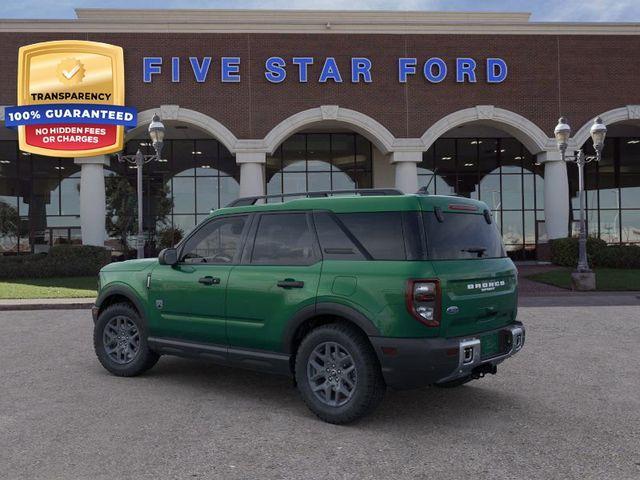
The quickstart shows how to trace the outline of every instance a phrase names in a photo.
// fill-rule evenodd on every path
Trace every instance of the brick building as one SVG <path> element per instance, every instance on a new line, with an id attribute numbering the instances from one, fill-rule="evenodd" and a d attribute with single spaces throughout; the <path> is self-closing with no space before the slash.
<path id="1" fill-rule="evenodd" d="M 576 166 L 562 162 L 552 133 L 559 116 L 566 116 L 573 128 L 570 148 L 591 151 L 589 129 L 594 118 L 600 115 L 609 130 L 601 163 L 588 165 L 586 173 L 589 233 L 612 243 L 640 243 L 640 57 L 640 23 L 530 23 L 528 13 L 467 13 L 191 10 L 159 11 L 79 9 L 74 20 L 0 20 L 0 105 L 15 105 L 18 47 L 42 41 L 72 39 L 99 41 L 121 46 L 125 53 L 126 105 L 139 109 L 139 127 L 127 133 L 126 152 L 149 148 L 145 128 L 157 111 L 168 128 L 162 162 L 153 162 L 144 169 L 145 226 L 150 238 L 167 225 L 189 230 L 208 213 L 240 195 L 365 187 L 397 187 L 409 193 L 426 186 L 430 193 L 463 195 L 482 199 L 491 207 L 511 256 L 533 259 L 540 244 L 575 232 L 578 213 Z M 105 230 L 105 183 L 122 176 L 134 182 L 136 171 L 108 156 L 81 160 L 40 157 L 19 152 L 15 131 L 2 127 L 0 137 L 0 201 L 9 219 L 0 230 L 0 252 L 41 251 L 56 243 L 79 242 L 117 246 Z M 168 216 L 157 213 L 157 195 L 169 196 L 173 206 Z"/>

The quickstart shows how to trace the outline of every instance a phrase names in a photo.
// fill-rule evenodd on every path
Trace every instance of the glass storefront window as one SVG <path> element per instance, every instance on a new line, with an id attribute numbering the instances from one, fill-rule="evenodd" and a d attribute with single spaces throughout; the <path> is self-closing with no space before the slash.
<path id="1" fill-rule="evenodd" d="M 640 243 L 634 225 L 636 212 L 640 207 L 640 141 L 636 138 L 607 136 L 601 162 L 588 164 L 585 170 L 585 179 L 588 231 L 589 235 L 598 237 L 609 243 Z M 571 202 L 571 212 L 573 232 L 577 234 L 579 215 L 578 179 L 577 166 L 568 163 L 568 172 Z M 583 147 L 586 154 L 594 152 L 590 140 Z"/>
<path id="2" fill-rule="evenodd" d="M 640 208 L 640 174 L 627 173 L 623 174 L 621 172 L 620 186 L 621 208 Z M 638 160 L 640 163 L 640 158 Z"/>
<path id="3" fill-rule="evenodd" d="M 502 196 L 503 208 L 506 208 L 516 210 L 522 210 L 523 206 L 522 176 L 511 174 L 507 175 L 502 174 Z"/>
<path id="4" fill-rule="evenodd" d="M 372 187 L 372 147 L 370 142 L 362 136 L 352 133 L 301 133 L 289 137 L 272 155 L 267 157 L 266 168 L 266 194 L 279 194 L 326 190 L 336 190 Z"/>
<path id="5" fill-rule="evenodd" d="M 238 196 L 239 188 L 239 168 L 235 161 L 235 157 L 222 145 L 214 139 L 176 140 L 165 140 L 162 152 L 162 161 L 150 162 L 143 167 L 144 224 L 147 237 L 153 240 L 158 231 L 170 227 L 182 229 L 184 235 L 208 215 L 212 209 L 223 207 Z M 126 178 L 135 192 L 136 170 L 112 160 L 110 171 L 105 171 L 105 175 L 120 178 Z M 125 151 L 134 154 L 139 147 L 145 155 L 152 153 L 152 148 L 146 140 L 133 140 L 127 143 Z M 118 239 L 112 238 L 108 243 L 118 243 Z"/>
<path id="6" fill-rule="evenodd" d="M 640 210 L 623 210 L 621 216 L 622 243 L 640 243 Z"/>
<path id="7" fill-rule="evenodd" d="M 60 201 L 61 215 L 80 215 L 80 174 L 76 173 L 70 178 L 63 179 L 60 184 Z"/>
<path id="8" fill-rule="evenodd" d="M 617 210 L 600 210 L 599 215 L 599 223 L 600 237 L 608 243 L 620 243 L 620 212 Z"/>
<path id="9" fill-rule="evenodd" d="M 187 177 L 183 178 L 177 175 L 172 181 L 173 210 L 173 214 L 195 213 L 195 177 Z"/>

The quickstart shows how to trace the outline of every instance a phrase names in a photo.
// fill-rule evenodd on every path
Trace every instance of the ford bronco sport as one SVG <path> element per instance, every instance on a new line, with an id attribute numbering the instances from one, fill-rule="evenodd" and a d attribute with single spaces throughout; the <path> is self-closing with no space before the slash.
<path id="1" fill-rule="evenodd" d="M 99 274 L 99 294 L 93 309 L 95 350 L 100 363 L 115 376 L 135 376 L 151 368 L 162 354 L 196 357 L 220 363 L 292 376 L 306 404 L 319 418 L 332 423 L 348 423 L 368 413 L 381 401 L 386 386 L 401 389 L 431 385 L 452 387 L 496 372 L 497 365 L 523 348 L 526 330 L 517 319 L 517 279 L 515 266 L 507 256 L 488 207 L 483 202 L 459 197 L 400 194 L 396 191 L 363 190 L 349 196 L 325 192 L 302 194 L 307 197 L 271 203 L 268 197 L 241 198 L 228 207 L 214 211 L 174 248 L 162 250 L 158 259 L 132 260 L 105 266 Z"/>

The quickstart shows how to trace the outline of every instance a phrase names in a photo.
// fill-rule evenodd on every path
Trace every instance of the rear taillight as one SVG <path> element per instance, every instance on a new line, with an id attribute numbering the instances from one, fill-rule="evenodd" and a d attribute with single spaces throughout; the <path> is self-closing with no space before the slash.
<path id="1" fill-rule="evenodd" d="M 438 327 L 440 324 L 440 288 L 439 281 L 435 279 L 427 279 L 423 280 L 409 280 L 407 283 L 406 300 L 407 308 L 414 318 L 429 327 Z"/>

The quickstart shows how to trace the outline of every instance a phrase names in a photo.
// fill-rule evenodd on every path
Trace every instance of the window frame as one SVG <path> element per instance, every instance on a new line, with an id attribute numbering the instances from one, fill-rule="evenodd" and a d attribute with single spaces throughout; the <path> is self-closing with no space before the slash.
<path id="1" fill-rule="evenodd" d="M 236 214 L 230 214 L 211 217 L 197 226 L 184 238 L 180 241 L 176 247 L 178 261 L 178 265 L 200 266 L 204 265 L 209 266 L 222 266 L 239 265 L 246 243 L 249 231 L 253 223 L 254 214 L 248 213 L 238 213 Z M 231 262 L 227 263 L 189 263 L 185 262 L 183 257 L 185 248 L 188 242 L 202 231 L 208 225 L 213 222 L 223 221 L 239 217 L 247 217 L 240 237 L 240 245 Z"/>
<path id="2" fill-rule="evenodd" d="M 338 261 L 370 261 L 374 260 L 372 256 L 361 243 L 345 225 L 341 222 L 336 213 L 330 210 L 313 210 L 313 223 L 315 234 L 317 238 L 320 250 L 320 254 L 323 260 Z M 318 228 L 316 222 L 316 217 L 323 214 L 328 215 L 329 219 L 332 220 L 337 227 L 352 243 L 357 248 L 358 252 L 363 258 L 354 259 L 352 258 L 325 258 L 325 254 L 330 255 L 324 251 L 318 232 Z"/>
<path id="3" fill-rule="evenodd" d="M 343 231 L 348 232 L 348 236 L 360 246 L 367 257 L 365 261 L 388 262 L 393 262 L 416 261 L 423 260 L 419 255 L 411 249 L 411 242 L 407 240 L 406 236 L 407 232 L 407 215 L 412 211 L 369 211 L 361 212 L 353 211 L 334 213 L 336 222 L 343 228 Z M 404 258 L 396 259 L 380 258 L 376 258 L 358 238 L 351 230 L 348 225 L 343 222 L 341 215 L 380 215 L 389 213 L 395 214 L 400 216 L 400 225 L 401 243 L 404 254 Z M 417 232 L 421 235 L 423 233 Z"/>
<path id="4" fill-rule="evenodd" d="M 247 233 L 246 243 L 239 263 L 242 265 L 249 265 L 255 267 L 280 266 L 305 267 L 314 265 L 322 261 L 322 257 L 317 234 L 312 217 L 312 211 L 300 210 L 288 210 L 284 211 L 279 211 L 257 212 L 253 216 L 250 228 Z M 273 263 L 269 264 L 263 263 L 252 263 L 252 259 L 257 233 L 262 217 L 273 215 L 291 215 L 294 214 L 304 214 L 307 225 L 311 233 L 313 257 L 309 263 Z"/>

